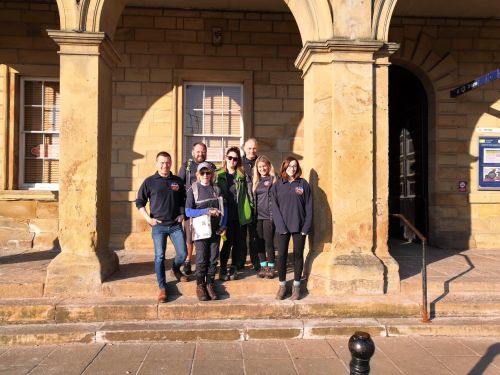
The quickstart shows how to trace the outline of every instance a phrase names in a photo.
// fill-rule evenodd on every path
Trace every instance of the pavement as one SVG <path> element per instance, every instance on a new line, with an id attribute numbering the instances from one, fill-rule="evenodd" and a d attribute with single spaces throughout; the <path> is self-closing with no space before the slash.
<path id="1" fill-rule="evenodd" d="M 349 336 L 318 340 L 262 340 L 235 342 L 205 341 L 191 342 L 98 344 L 81 344 L 11 347 L 0 347 L 0 374 L 65 374 L 164 374 L 268 374 L 276 375 L 283 374 L 349 374 L 350 353 L 347 347 Z M 403 337 L 373 337 L 376 348 L 375 353 L 370 362 L 371 374 L 389 375 L 393 374 L 458 375 L 500 374 L 500 337 L 432 337 L 407 336 Z"/>

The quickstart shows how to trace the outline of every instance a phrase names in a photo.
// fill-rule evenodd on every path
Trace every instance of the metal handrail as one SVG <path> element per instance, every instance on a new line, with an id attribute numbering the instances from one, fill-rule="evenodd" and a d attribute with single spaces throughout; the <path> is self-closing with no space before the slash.
<path id="1" fill-rule="evenodd" d="M 400 214 L 390 214 L 390 215 L 398 218 L 403 221 L 403 223 L 413 231 L 417 237 L 421 240 L 422 244 L 422 310 L 421 308 L 422 323 L 431 323 L 428 317 L 427 288 L 427 272 L 426 251 L 426 247 L 427 239 L 407 218 Z"/>

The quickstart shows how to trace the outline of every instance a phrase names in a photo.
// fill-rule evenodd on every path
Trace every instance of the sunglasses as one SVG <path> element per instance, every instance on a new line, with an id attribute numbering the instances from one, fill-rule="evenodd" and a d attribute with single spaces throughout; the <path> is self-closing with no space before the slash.
<path id="1" fill-rule="evenodd" d="M 198 173 L 203 176 L 206 175 L 210 175 L 213 173 L 210 171 L 202 171 Z"/>
<path id="2" fill-rule="evenodd" d="M 228 156 L 226 156 L 226 159 L 230 161 L 238 161 L 239 159 L 238 157 Z"/>

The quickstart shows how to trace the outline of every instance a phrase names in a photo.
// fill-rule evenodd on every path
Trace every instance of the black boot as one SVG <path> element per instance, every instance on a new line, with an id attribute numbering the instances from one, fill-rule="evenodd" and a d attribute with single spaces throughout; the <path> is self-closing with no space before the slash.
<path id="1" fill-rule="evenodd" d="M 198 296 L 199 301 L 207 301 L 210 299 L 207 293 L 206 284 L 198 284 L 197 287 L 196 292 L 197 298 Z"/>

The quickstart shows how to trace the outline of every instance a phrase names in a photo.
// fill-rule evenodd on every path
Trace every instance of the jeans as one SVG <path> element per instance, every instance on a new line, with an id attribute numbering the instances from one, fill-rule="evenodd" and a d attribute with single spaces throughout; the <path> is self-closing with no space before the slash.
<path id="1" fill-rule="evenodd" d="M 159 287 L 163 289 L 166 288 L 165 263 L 164 264 L 167 238 L 169 235 L 175 249 L 176 255 L 173 263 L 173 267 L 176 268 L 180 267 L 186 259 L 187 252 L 184 234 L 181 223 L 176 223 L 170 226 L 161 224 L 154 225 L 152 228 L 152 236 L 154 244 L 155 258 L 154 260 L 155 270 Z"/>

